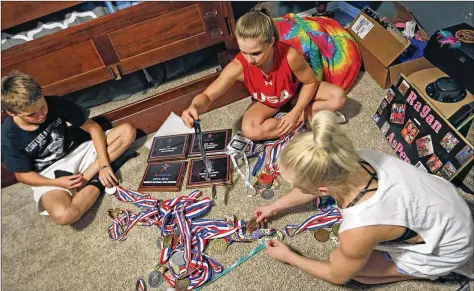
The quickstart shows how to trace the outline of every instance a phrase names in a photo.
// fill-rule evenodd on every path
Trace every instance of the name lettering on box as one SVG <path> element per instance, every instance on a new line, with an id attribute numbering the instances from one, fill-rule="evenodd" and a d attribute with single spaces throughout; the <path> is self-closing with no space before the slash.
<path id="1" fill-rule="evenodd" d="M 400 159 L 417 166 L 417 168 L 425 169 L 428 173 L 437 175 L 447 180 L 453 179 L 460 171 L 464 167 L 473 160 L 474 156 L 473 146 L 466 141 L 458 131 L 449 125 L 448 121 L 440 116 L 430 105 L 425 96 L 420 95 L 416 88 L 409 83 L 401 74 L 398 80 L 387 93 L 387 95 L 382 101 L 373 119 L 392 148 Z M 405 90 L 396 90 L 401 85 Z"/>

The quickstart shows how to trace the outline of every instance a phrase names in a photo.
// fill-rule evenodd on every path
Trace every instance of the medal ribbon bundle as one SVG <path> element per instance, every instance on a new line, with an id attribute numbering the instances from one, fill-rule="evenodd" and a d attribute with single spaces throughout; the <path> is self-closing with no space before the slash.
<path id="1" fill-rule="evenodd" d="M 197 190 L 186 196 L 182 196 L 164 201 L 152 198 L 150 195 L 117 187 L 116 197 L 121 201 L 132 203 L 142 209 L 139 213 L 133 214 L 128 210 L 113 209 L 108 211 L 107 216 L 113 222 L 108 231 L 111 239 L 121 241 L 125 240 L 128 232 L 137 224 L 147 226 L 155 225 L 159 227 L 164 238 L 161 242 L 161 249 L 160 264 L 156 269 L 162 269 L 163 278 L 172 286 L 180 290 L 196 288 L 210 280 L 214 275 L 222 272 L 223 268 L 219 263 L 203 252 L 209 241 L 217 239 L 223 239 L 227 245 L 234 241 L 253 241 L 261 243 L 273 237 L 279 238 L 283 236 L 281 232 L 274 229 L 262 229 L 247 231 L 247 227 L 243 220 L 228 219 L 222 220 L 205 219 L 199 217 L 209 212 L 212 207 L 212 200 L 207 197 L 200 199 L 201 191 Z M 139 279 L 136 284 L 136 290 L 147 290 L 143 279 Z M 180 264 L 172 263 L 174 254 L 180 259 Z M 169 275 L 165 273 L 168 268 L 162 267 L 170 261 Z"/>
<path id="2" fill-rule="evenodd" d="M 294 135 L 299 129 L 303 127 L 304 122 L 300 121 L 293 131 L 282 137 L 276 141 L 269 141 L 264 143 L 258 150 L 258 152 L 262 151 L 262 154 L 258 156 L 258 160 L 254 166 L 252 173 L 253 176 L 256 176 L 260 171 L 262 167 L 266 157 L 266 148 L 271 146 L 270 153 L 270 162 L 265 165 L 264 170 L 269 173 L 275 178 L 280 174 L 277 161 L 282 147 L 286 142 L 292 139 Z"/>

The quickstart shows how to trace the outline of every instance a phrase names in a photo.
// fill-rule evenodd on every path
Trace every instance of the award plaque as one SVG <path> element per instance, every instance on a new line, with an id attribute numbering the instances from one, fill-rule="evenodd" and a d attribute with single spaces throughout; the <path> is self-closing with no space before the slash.
<path id="1" fill-rule="evenodd" d="M 141 182 L 139 188 L 138 186 L 138 191 L 180 191 L 183 180 L 186 167 L 188 161 L 171 161 L 169 162 L 153 162 L 148 164 Z"/>
<path id="2" fill-rule="evenodd" d="M 206 181 L 206 169 L 202 158 L 191 159 L 189 165 L 189 172 L 187 180 L 187 188 L 197 188 L 210 186 L 215 185 L 225 185 L 232 184 L 232 170 L 229 156 L 225 155 L 226 156 L 212 156 L 208 157 L 209 161 L 211 165 L 211 171 L 210 175 L 211 181 Z"/>
<path id="3" fill-rule="evenodd" d="M 206 132 L 202 132 L 203 143 L 204 149 L 207 155 L 217 155 L 226 153 L 226 148 L 231 138 L 231 133 L 232 133 L 231 129 L 227 129 L 223 130 L 211 131 Z M 193 134 L 189 155 L 189 157 L 200 157 L 201 155 L 199 148 L 198 141 L 195 134 Z"/>
<path id="4" fill-rule="evenodd" d="M 186 158 L 189 143 L 190 135 L 188 134 L 184 134 L 180 135 L 160 136 L 154 138 L 148 158 L 148 162 L 162 161 L 166 160 L 167 161 L 171 160 L 184 159 Z"/>

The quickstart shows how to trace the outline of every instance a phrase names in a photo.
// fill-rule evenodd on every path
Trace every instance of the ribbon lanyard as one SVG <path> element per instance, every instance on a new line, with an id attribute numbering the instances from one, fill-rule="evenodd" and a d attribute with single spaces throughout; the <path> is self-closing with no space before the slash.
<path id="1" fill-rule="evenodd" d="M 145 281 L 143 278 L 138 278 L 136 282 L 136 285 L 135 290 L 138 291 L 147 291 L 147 289 Z"/>
<path id="2" fill-rule="evenodd" d="M 203 141 L 201 128 L 200 125 L 200 120 L 195 120 L 194 119 L 193 124 L 195 130 L 195 134 L 198 141 L 199 150 L 200 150 L 206 172 L 206 178 L 205 176 L 206 181 L 210 181 L 212 179 L 210 178 L 211 172 L 211 166 L 206 154 L 204 147 Z"/>
<path id="3" fill-rule="evenodd" d="M 300 225 L 290 224 L 284 227 L 285 234 L 291 237 L 305 230 L 312 230 L 330 227 L 337 223 L 341 223 L 343 219 L 342 214 L 339 209 L 336 205 L 334 198 L 329 196 L 327 197 L 318 197 L 316 201 L 316 205 L 321 211 L 318 213 L 309 217 Z"/>
<path id="4" fill-rule="evenodd" d="M 251 192 L 252 193 L 247 195 L 251 197 L 255 196 L 256 190 L 250 181 L 250 169 L 247 157 L 245 153 L 241 154 L 234 151 L 228 151 L 227 153 L 230 157 L 234 167 L 244 182 L 246 192 L 248 188 Z M 241 157 L 243 157 L 245 165 L 245 170 L 246 168 L 245 175 L 240 168 L 237 163 L 237 159 Z"/>
<path id="5" fill-rule="evenodd" d="M 266 244 L 262 243 L 252 250 L 251 252 L 234 263 L 227 268 L 226 268 L 219 274 L 218 274 L 212 278 L 213 279 L 209 281 L 204 284 L 200 287 L 194 290 L 199 291 L 204 286 L 210 284 L 215 281 L 219 279 L 249 259 L 253 256 L 261 251 L 265 248 Z"/>
<path id="6" fill-rule="evenodd" d="M 107 214 L 112 223 L 108 230 L 111 239 L 121 241 L 125 240 L 127 234 L 135 225 L 140 224 L 149 226 L 154 225 L 160 228 L 164 238 L 161 243 L 160 265 L 170 264 L 169 272 L 162 276 L 173 288 L 179 283 L 188 285 L 187 289 L 195 289 L 209 281 L 214 276 L 222 273 L 224 269 L 220 263 L 204 253 L 207 243 L 213 239 L 224 239 L 228 244 L 234 241 L 251 241 L 262 243 L 274 237 L 282 240 L 282 233 L 275 229 L 258 229 L 252 233 L 247 233 L 246 225 L 243 220 L 236 220 L 232 217 L 221 220 L 199 218 L 208 213 L 212 207 L 212 201 L 208 196 L 198 200 L 202 194 L 199 190 L 194 191 L 187 196 L 182 196 L 160 202 L 146 194 L 117 187 L 116 195 L 119 200 L 135 204 L 142 209 L 139 213 L 133 214 L 128 210 L 109 210 Z M 170 259 L 175 253 L 182 253 L 183 265 L 178 265 Z M 136 283 L 136 290 L 146 290 L 145 280 L 141 278 Z"/>
<path id="7" fill-rule="evenodd" d="M 256 163 L 254 166 L 252 173 L 253 176 L 256 176 L 261 169 L 265 160 L 266 154 L 266 148 L 271 146 L 270 155 L 270 162 L 265 165 L 265 170 L 269 173 L 275 178 L 279 175 L 279 171 L 277 162 L 282 146 L 288 141 L 292 139 L 295 133 L 303 127 L 304 123 L 302 120 L 297 125 L 291 132 L 280 138 L 276 141 L 268 141 L 263 144 L 257 151 L 262 151 L 262 155 L 259 155 Z"/>
<path id="8" fill-rule="evenodd" d="M 134 215 L 128 210 L 121 210 L 117 216 L 113 216 L 109 210 L 108 216 L 112 223 L 109 229 L 109 235 L 111 239 L 123 241 L 130 229 L 141 222 L 147 222 L 143 225 L 156 225 L 160 227 L 163 235 L 167 236 L 171 235 L 171 242 L 168 246 L 162 241 L 162 249 L 160 257 L 160 264 L 166 264 L 174 253 L 182 251 L 185 264 L 176 269 L 170 268 L 170 275 L 162 274 L 172 287 L 176 286 L 176 280 L 189 280 L 189 288 L 194 288 L 208 281 L 213 275 L 222 272 L 223 268 L 218 262 L 203 252 L 209 240 L 223 237 L 227 238 L 238 230 L 233 221 L 223 220 L 202 219 L 198 218 L 209 212 L 212 206 L 212 201 L 208 197 L 198 200 L 202 193 L 198 190 L 194 191 L 187 196 L 183 196 L 161 202 L 152 198 L 148 195 L 118 187 L 117 198 L 122 201 L 132 203 L 144 210 Z M 144 280 L 139 280 L 136 287 L 144 291 L 146 287 Z M 177 230 L 179 235 L 175 234 Z"/>
<path id="9" fill-rule="evenodd" d="M 204 146 L 200 124 L 200 120 L 194 120 L 193 122 L 193 126 L 195 130 L 195 134 L 198 141 L 198 146 L 201 153 L 201 154 L 205 168 L 206 173 L 205 178 L 206 181 L 210 182 L 211 180 L 211 175 L 212 167 L 208 158 L 205 151 Z M 211 195 L 213 200 L 217 199 L 216 185 L 211 183 L 212 185 Z"/>

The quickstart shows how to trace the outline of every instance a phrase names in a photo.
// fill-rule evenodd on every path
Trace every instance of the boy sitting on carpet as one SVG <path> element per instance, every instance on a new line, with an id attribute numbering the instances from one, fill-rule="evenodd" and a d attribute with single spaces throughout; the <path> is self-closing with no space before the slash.
<path id="1" fill-rule="evenodd" d="M 14 173 L 17 180 L 32 187 L 38 211 L 45 215 L 49 215 L 54 223 L 66 226 L 77 221 L 94 203 L 104 188 L 116 185 L 118 181 L 114 173 L 132 156 L 128 154 L 121 156 L 135 140 L 135 129 L 129 124 L 122 124 L 110 130 L 106 136 L 99 125 L 89 118 L 89 110 L 61 98 L 44 96 L 39 85 L 32 77 L 22 73 L 16 72 L 2 78 L 1 89 L 1 107 L 9 116 L 2 125 L 2 160 L 8 169 Z M 81 143 L 71 135 L 71 131 L 66 122 L 73 127 L 79 127 L 89 133 L 92 140 Z"/>

